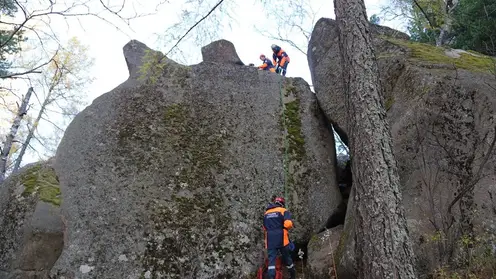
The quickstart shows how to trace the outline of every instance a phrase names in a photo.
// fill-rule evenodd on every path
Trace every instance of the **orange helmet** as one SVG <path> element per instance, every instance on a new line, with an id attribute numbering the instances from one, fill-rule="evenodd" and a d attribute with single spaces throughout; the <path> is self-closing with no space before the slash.
<path id="1" fill-rule="evenodd" d="M 285 205 L 285 199 L 282 197 L 275 197 L 274 200 L 275 203 L 281 205 L 283 208 Z"/>

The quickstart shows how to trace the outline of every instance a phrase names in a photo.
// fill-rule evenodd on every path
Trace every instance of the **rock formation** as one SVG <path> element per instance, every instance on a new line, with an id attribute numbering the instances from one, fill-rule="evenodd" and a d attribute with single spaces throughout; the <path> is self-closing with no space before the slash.
<path id="1" fill-rule="evenodd" d="M 339 241 L 343 230 L 343 226 L 339 225 L 316 235 L 312 238 L 308 244 L 308 253 L 307 266 L 308 272 L 312 277 L 310 278 L 335 278 L 334 261 L 335 263 L 334 254 L 329 252 L 338 249 Z"/>
<path id="2" fill-rule="evenodd" d="M 225 40 L 219 40 L 201 48 L 201 50 L 204 63 L 205 62 L 212 62 L 224 64 L 229 64 L 244 65 L 244 64 L 239 57 L 232 42 Z"/>
<path id="3" fill-rule="evenodd" d="M 272 194 L 285 195 L 296 224 L 290 238 L 307 252 L 309 269 L 314 278 L 326 278 L 333 260 L 329 252 L 333 252 L 340 278 L 354 278 L 353 192 L 346 188 L 340 193 L 337 184 L 335 145 L 330 122 L 346 143 L 349 130 L 342 82 L 337 27 L 332 19 L 319 19 L 309 44 L 308 58 L 316 95 L 301 78 L 286 78 L 242 64 L 232 43 L 220 40 L 202 48 L 203 62 L 192 66 L 181 65 L 133 39 L 123 49 L 130 78 L 113 90 L 100 96 L 74 119 L 67 129 L 54 159 L 27 166 L 0 186 L 0 278 L 55 278 L 60 279 L 91 278 L 252 278 L 263 257 L 262 213 Z M 372 25 L 373 40 L 379 64 L 384 104 L 388 113 L 410 232 L 418 258 L 419 273 L 429 273 L 448 249 L 456 255 L 456 247 L 432 245 L 439 232 L 455 237 L 465 232 L 494 234 L 496 215 L 495 156 L 488 155 L 494 134 L 496 102 L 496 78 L 490 72 L 490 59 L 470 52 L 449 51 L 407 41 L 409 36 L 389 28 Z M 456 196 L 473 184 L 475 188 L 458 201 Z M 453 215 L 458 229 L 444 229 Z M 327 222 L 332 229 L 314 236 Z"/>
<path id="4" fill-rule="evenodd" d="M 387 110 L 402 187 L 403 201 L 407 215 L 411 237 L 418 257 L 418 271 L 426 274 L 436 266 L 436 259 L 453 247 L 445 247 L 446 251 L 439 251 L 438 244 L 426 240 L 435 238 L 437 231 L 443 231 L 443 226 L 449 225 L 451 212 L 461 230 L 448 229 L 443 232 L 455 236 L 472 229 L 478 233 L 495 231 L 496 206 L 494 198 L 496 194 L 494 156 L 486 156 L 495 135 L 496 87 L 496 78 L 490 71 L 495 69 L 491 59 L 477 54 L 462 52 L 455 55 L 440 48 L 409 42 L 406 35 L 386 27 L 373 25 L 374 42 L 384 94 L 384 104 Z M 346 141 L 349 129 L 346 117 L 346 103 L 341 79 L 342 69 L 340 60 L 337 25 L 334 20 L 323 18 L 316 23 L 309 46 L 308 59 L 319 104 L 342 138 Z M 343 272 L 339 278 L 354 278 L 352 233 L 353 225 L 352 197 L 347 212 L 341 248 L 336 252 Z M 449 209 L 449 205 L 463 189 L 476 183 L 474 190 Z"/>
<path id="5" fill-rule="evenodd" d="M 231 43 L 225 41 L 215 42 L 202 49 L 205 61 L 193 66 L 180 65 L 136 41 L 132 41 L 123 48 L 130 75 L 129 79 L 115 89 L 99 97 L 73 120 L 67 129 L 56 153 L 55 168 L 60 180 L 63 199 L 62 207 L 67 225 L 66 245 L 52 272 L 55 278 L 191 278 L 250 278 L 262 259 L 263 241 L 261 218 L 269 198 L 274 194 L 284 194 L 295 220 L 295 229 L 291 235 L 293 241 L 306 243 L 341 200 L 334 171 L 335 151 L 333 136 L 326 126 L 313 93 L 302 79 L 290 79 L 239 64 L 236 52 Z M 287 162 L 285 172 L 282 163 Z"/>
<path id="6" fill-rule="evenodd" d="M 26 279 L 47 278 L 49 272 L 61 253 L 64 243 L 63 233 L 64 229 L 63 219 L 60 213 L 60 192 L 58 180 L 52 167 L 52 161 L 26 165 L 17 174 L 11 175 L 0 187 L 0 279 Z"/>

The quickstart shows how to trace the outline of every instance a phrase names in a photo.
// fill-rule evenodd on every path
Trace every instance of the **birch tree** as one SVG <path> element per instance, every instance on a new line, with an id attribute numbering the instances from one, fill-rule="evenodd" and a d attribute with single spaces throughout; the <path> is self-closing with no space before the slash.
<path id="1" fill-rule="evenodd" d="M 32 122 L 28 124 L 28 133 L 22 144 L 18 155 L 15 161 L 14 171 L 19 168 L 26 153 L 29 150 L 42 154 L 43 149 L 48 150 L 48 156 L 53 152 L 65 129 L 63 126 L 77 114 L 82 106 L 85 105 L 83 90 L 93 79 L 88 76 L 88 71 L 93 63 L 93 59 L 87 56 L 88 48 L 80 43 L 74 36 L 68 41 L 67 46 L 60 50 L 57 53 L 47 69 L 38 81 L 38 85 L 41 93 L 36 94 L 37 104 L 37 110 L 33 110 Z M 52 128 L 52 135 L 42 135 L 39 130 L 40 123 Z M 36 141 L 38 146 L 33 145 L 33 141 Z"/>
<path id="2" fill-rule="evenodd" d="M 7 168 L 8 160 L 12 151 L 17 134 L 23 118 L 27 112 L 30 99 L 34 88 L 30 87 L 25 95 L 12 124 L 10 131 L 6 137 L 6 139 L 1 150 L 0 165 L 0 184 L 4 181 Z"/>
<path id="3" fill-rule="evenodd" d="M 449 44 L 453 36 L 454 14 L 458 7 L 460 0 L 392 0 L 390 6 L 384 8 L 384 14 L 396 18 L 400 17 L 409 19 L 409 24 L 408 28 L 411 34 L 413 39 L 424 42 L 432 42 L 439 46 Z"/>
<path id="4" fill-rule="evenodd" d="M 2 67 L 0 63 L 0 79 L 14 78 L 33 73 L 40 73 L 46 65 L 50 64 L 50 48 L 56 47 L 60 45 L 59 34 L 54 30 L 53 25 L 61 26 L 66 25 L 69 30 L 70 23 L 77 23 L 81 24 L 80 20 L 84 18 L 95 18 L 99 20 L 103 23 L 115 27 L 117 31 L 122 31 L 122 23 L 130 27 L 130 21 L 151 14 L 143 12 L 138 13 L 134 8 L 134 4 L 140 3 L 138 0 L 132 1 L 128 3 L 124 0 L 105 1 L 97 0 L 70 0 L 66 1 L 54 0 L 27 1 L 25 0 L 3 0 L 0 4 L 0 11 L 5 14 L 0 20 L 0 26 L 2 29 L 0 32 L 0 62 L 4 62 L 2 54 L 16 53 L 21 50 L 17 43 L 25 40 L 25 36 L 29 36 L 30 39 L 37 42 L 37 47 L 47 54 L 45 59 L 40 60 L 35 66 L 26 68 L 21 65 L 11 65 L 15 68 L 12 72 L 1 71 Z"/>
<path id="5" fill-rule="evenodd" d="M 335 13 L 340 35 L 339 40 L 343 71 L 343 78 L 349 124 L 348 130 L 350 153 L 352 158 L 352 165 L 354 196 L 354 206 L 353 210 L 355 250 L 358 278 L 371 278 L 398 279 L 417 278 L 414 268 L 414 254 L 409 237 L 400 189 L 399 176 L 396 162 L 393 152 L 391 135 L 382 98 L 383 94 L 378 73 L 378 67 L 373 47 L 364 0 L 334 0 Z"/>

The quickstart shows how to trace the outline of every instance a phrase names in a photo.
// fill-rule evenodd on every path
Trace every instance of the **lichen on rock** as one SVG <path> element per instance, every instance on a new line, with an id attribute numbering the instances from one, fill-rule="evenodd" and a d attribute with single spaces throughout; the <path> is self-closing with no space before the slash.
<path id="1" fill-rule="evenodd" d="M 16 173 L 11 175 L 2 183 L 0 191 L 0 252 L 0 274 L 5 278 L 30 278 L 34 277 L 45 278 L 61 253 L 64 244 L 63 235 L 64 227 L 59 209 L 61 199 L 58 178 L 52 166 L 52 160 L 40 162 L 25 166 Z"/>
<path id="2" fill-rule="evenodd" d="M 58 181 L 57 176 L 53 168 L 47 167 L 39 163 L 28 169 L 19 178 L 20 182 L 24 186 L 24 190 L 22 195 L 25 197 L 32 195 L 38 195 L 40 200 L 50 203 L 60 207 L 61 199 L 60 185 Z"/>
<path id="3" fill-rule="evenodd" d="M 437 246 L 423 241 L 426 235 L 431 235 L 439 228 L 444 228 L 440 217 L 447 214 L 447 206 L 466 177 L 460 177 L 480 168 L 481 160 L 473 160 L 481 154 L 486 154 L 488 149 L 487 137 L 492 137 L 495 122 L 496 100 L 494 96 L 496 81 L 492 72 L 494 68 L 494 58 L 473 52 L 456 50 L 408 41 L 408 36 L 399 32 L 391 32 L 390 28 L 375 25 L 370 29 L 373 44 L 377 55 L 378 69 L 383 96 L 381 101 L 387 110 L 387 116 L 393 142 L 393 149 L 398 166 L 402 197 L 410 238 L 417 257 L 417 265 L 421 272 L 432 272 L 439 262 L 432 255 L 440 252 Z M 322 18 L 316 24 L 310 40 L 308 56 L 314 87 L 322 109 L 341 137 L 346 137 L 352 130 L 348 123 L 346 93 L 342 79 L 343 67 L 339 53 L 339 30 L 335 20 Z M 352 209 L 354 200 L 350 199 L 343 232 L 336 257 L 339 263 L 339 278 L 355 277 L 354 254 L 354 213 Z M 496 189 L 489 179 L 480 181 L 467 200 L 472 200 L 474 212 L 473 219 L 474 229 L 479 231 L 489 229 L 484 220 L 495 219 L 487 193 L 494 193 Z M 486 166 L 481 170 L 488 177 L 494 177 L 494 168 Z M 461 219 L 460 211 L 456 212 L 453 206 L 454 219 Z"/>
<path id="4" fill-rule="evenodd" d="M 263 235 L 261 218 L 271 195 L 283 187 L 283 166 L 284 148 L 280 123 L 282 107 L 280 97 L 282 82 L 289 81 L 285 97 L 291 162 L 289 169 L 293 178 L 290 207 L 297 227 L 292 235 L 294 241 L 308 241 L 311 232 L 317 229 L 340 200 L 332 163 L 335 153 L 332 135 L 314 113 L 315 97 L 304 80 L 287 78 L 234 63 L 218 63 L 207 61 L 191 66 L 180 65 L 167 58 L 156 79 L 145 79 L 140 82 L 135 70 L 140 68 L 147 51 L 140 43 L 132 42 L 137 47 L 125 46 L 129 51 L 130 78 L 114 90 L 99 97 L 70 123 L 58 148 L 55 163 L 64 196 L 63 207 L 68 225 L 68 245 L 51 273 L 58 276 L 83 276 L 80 266 L 88 266 L 84 278 L 124 278 L 131 276 L 146 278 L 251 278 L 262 259 Z M 128 261 L 120 261 L 123 254 Z"/>

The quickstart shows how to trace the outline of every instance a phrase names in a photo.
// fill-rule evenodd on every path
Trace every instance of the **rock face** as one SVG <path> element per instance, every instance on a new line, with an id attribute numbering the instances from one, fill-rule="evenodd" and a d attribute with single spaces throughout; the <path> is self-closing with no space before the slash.
<path id="1" fill-rule="evenodd" d="M 228 64 L 245 65 L 240 59 L 235 49 L 234 45 L 230 42 L 224 39 L 213 42 L 206 46 L 202 47 L 201 51 L 202 53 L 203 61 L 206 62 L 224 63 Z"/>
<path id="2" fill-rule="evenodd" d="M 312 33 L 314 35 L 309 42 L 308 51 L 308 61 L 311 72 L 312 81 L 320 105 L 345 143 L 347 143 L 347 128 L 346 109 L 344 99 L 345 97 L 342 82 L 342 70 L 339 43 L 339 35 L 337 25 L 333 19 L 321 18 L 316 24 Z M 373 25 L 372 32 L 377 36 L 373 38 L 377 52 L 384 52 L 391 56 L 381 68 L 381 77 L 385 87 L 387 87 L 389 81 L 394 78 L 404 67 L 404 62 L 402 58 L 407 50 L 383 40 L 378 36 L 387 36 L 396 39 L 407 39 L 408 35 L 386 27 Z M 332 94 L 328 93 L 332 88 Z"/>
<path id="3" fill-rule="evenodd" d="M 99 97 L 75 118 L 66 131 L 57 151 L 55 168 L 60 180 L 64 201 L 62 208 L 67 221 L 67 243 L 51 275 L 60 278 L 174 278 L 252 278 L 261 259 L 260 255 L 263 250 L 262 217 L 265 206 L 272 194 L 285 194 L 289 208 L 295 220 L 295 230 L 290 234 L 293 241 L 306 242 L 341 201 L 334 170 L 335 152 L 333 136 L 326 127 L 314 95 L 302 79 L 290 79 L 236 64 L 236 53 L 232 45 L 212 56 L 210 51 L 227 42 L 217 42 L 203 49 L 205 62 L 189 67 L 180 65 L 167 58 L 159 58 L 160 64 L 151 66 L 146 81 L 133 75 L 147 52 L 142 43 L 132 42 L 124 47 L 127 62 L 130 67 L 130 79 L 115 89 Z M 217 56 L 222 59 L 222 65 L 214 63 Z"/>
<path id="4" fill-rule="evenodd" d="M 343 230 L 343 226 L 341 225 L 332 228 L 312 237 L 312 238 L 308 244 L 308 251 L 307 266 L 310 278 L 315 279 L 320 279 L 335 278 L 333 251 L 337 251 L 341 234 Z"/>
<path id="5" fill-rule="evenodd" d="M 427 273 L 436 267 L 437 259 L 452 248 L 446 247 L 439 251 L 438 243 L 426 240 L 435 239 L 437 229 L 450 237 L 458 237 L 463 231 L 451 229 L 443 231 L 443 227 L 449 224 L 449 206 L 462 188 L 475 184 L 475 190 L 452 207 L 451 211 L 457 222 L 464 230 L 471 226 L 476 233 L 488 232 L 494 236 L 496 210 L 495 155 L 486 156 L 494 138 L 496 102 L 496 77 L 489 72 L 494 66 L 489 58 L 468 53 L 458 52 L 459 56 L 447 55 L 443 49 L 405 41 L 406 35 L 382 26 L 373 26 L 372 31 L 384 94 L 384 104 L 387 110 L 402 187 L 403 201 L 407 215 L 411 238 L 414 242 L 414 248 L 419 258 L 417 270 L 421 273 Z M 317 22 L 309 45 L 308 58 L 317 97 L 326 115 L 336 127 L 338 132 L 346 139 L 349 128 L 346 117 L 346 105 L 340 76 L 341 72 L 337 25 L 334 20 L 322 18 Z M 343 247 L 338 256 L 341 261 L 342 270 L 348 271 L 354 279 L 352 263 L 353 255 L 351 232 L 353 226 L 352 199 L 350 199 L 342 241 Z M 339 278 L 349 278 L 344 273 Z M 464 216 L 469 216 L 469 224 Z"/>
<path id="6" fill-rule="evenodd" d="M 60 202 L 60 191 L 58 181 L 50 161 L 26 166 L 16 174 L 11 176 L 1 185 L 0 192 L 0 252 L 0 279 L 24 279 L 47 278 L 49 272 L 61 253 L 64 243 L 63 235 L 64 227 L 59 208 Z"/>

